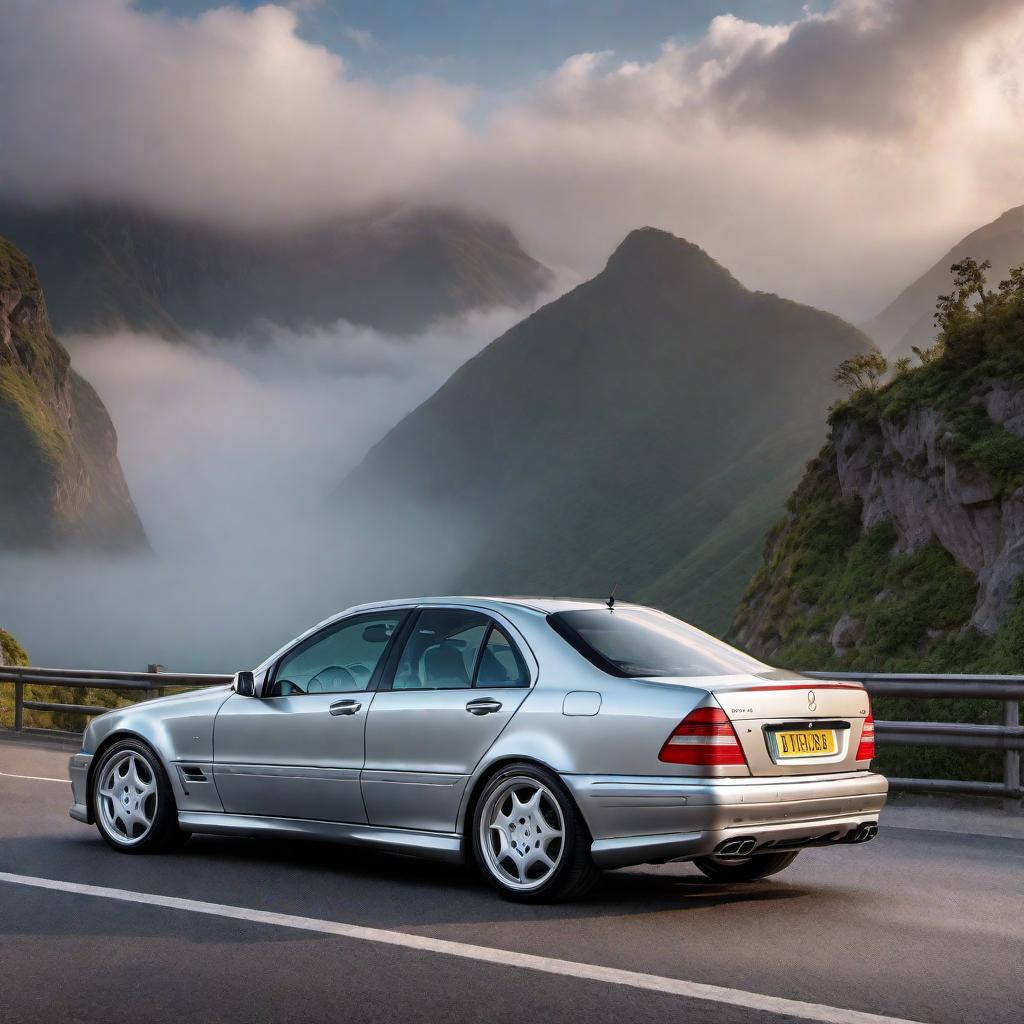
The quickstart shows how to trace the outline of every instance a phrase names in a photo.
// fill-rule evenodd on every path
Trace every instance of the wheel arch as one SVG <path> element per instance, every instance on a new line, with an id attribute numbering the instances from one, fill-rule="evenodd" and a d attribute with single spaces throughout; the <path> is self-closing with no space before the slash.
<path id="1" fill-rule="evenodd" d="M 513 764 L 532 765 L 547 771 L 563 782 L 563 786 L 587 827 L 588 833 L 590 829 L 582 810 L 571 788 L 565 784 L 561 774 L 554 766 L 535 756 L 507 754 L 495 759 L 479 769 L 467 786 L 460 810 L 457 829 L 461 836 L 462 853 L 466 863 L 471 863 L 474 859 L 471 830 L 473 818 L 481 795 L 488 782 L 501 770 Z"/>
<path id="2" fill-rule="evenodd" d="M 95 823 L 95 813 L 93 793 L 95 773 L 107 750 L 118 742 L 124 740 L 132 740 L 140 743 L 148 749 L 158 761 L 165 772 L 176 804 L 177 804 L 177 794 L 174 780 L 175 776 L 166 760 L 149 737 L 127 728 L 119 728 L 103 738 L 97 746 L 89 765 L 86 788 L 86 809 L 90 825 Z"/>

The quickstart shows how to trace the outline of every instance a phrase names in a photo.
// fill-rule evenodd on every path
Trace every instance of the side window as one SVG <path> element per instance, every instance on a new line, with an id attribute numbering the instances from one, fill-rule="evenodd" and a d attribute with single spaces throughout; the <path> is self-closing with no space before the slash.
<path id="1" fill-rule="evenodd" d="M 392 685 L 392 689 L 459 689 L 471 687 L 479 652 L 491 621 L 482 614 L 467 610 L 438 608 L 421 611 L 413 628 L 409 635 L 399 660 Z"/>
<path id="2" fill-rule="evenodd" d="M 502 630 L 495 625 L 490 631 L 478 665 L 475 686 L 480 687 L 508 687 L 525 686 L 529 684 L 529 676 L 525 665 L 519 653 Z"/>
<path id="3" fill-rule="evenodd" d="M 280 663 L 267 696 L 273 697 L 309 693 L 330 693 L 362 690 L 367 687 L 393 633 L 404 617 L 405 612 L 398 611 L 367 616 L 345 622 L 334 628 L 310 638 L 285 656 Z"/>

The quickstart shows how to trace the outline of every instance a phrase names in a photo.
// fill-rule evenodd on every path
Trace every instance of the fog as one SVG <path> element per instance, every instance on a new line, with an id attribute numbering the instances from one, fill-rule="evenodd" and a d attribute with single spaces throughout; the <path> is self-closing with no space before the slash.
<path id="1" fill-rule="evenodd" d="M 456 368 L 525 314 L 508 309 L 451 319 L 413 337 L 393 337 L 342 322 L 329 329 L 298 333 L 269 326 L 242 339 L 193 338 L 190 345 L 132 333 L 66 338 L 76 368 L 98 388 L 118 431 L 120 460 L 153 548 L 152 555 L 111 559 L 60 554 L 0 558 L 0 620 L 26 647 L 34 664 L 139 669 L 154 661 L 178 671 L 230 671 L 254 665 L 304 628 L 352 603 L 442 588 L 462 567 L 430 546 L 430 509 L 406 509 L 409 532 L 422 535 L 420 564 L 392 563 L 386 538 L 349 530 L 327 500 L 346 474 L 388 429 L 435 390 Z"/>

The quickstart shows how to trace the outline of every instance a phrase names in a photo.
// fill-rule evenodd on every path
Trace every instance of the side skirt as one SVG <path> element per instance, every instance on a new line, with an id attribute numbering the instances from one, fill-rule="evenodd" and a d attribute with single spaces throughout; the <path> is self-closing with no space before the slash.
<path id="1" fill-rule="evenodd" d="M 458 864 L 464 863 L 461 835 L 391 828 L 362 824 L 237 814 L 200 812 L 181 812 L 178 816 L 180 826 L 189 832 L 219 835 L 294 837 L 329 841 L 377 848 L 392 852 L 416 855 Z"/>

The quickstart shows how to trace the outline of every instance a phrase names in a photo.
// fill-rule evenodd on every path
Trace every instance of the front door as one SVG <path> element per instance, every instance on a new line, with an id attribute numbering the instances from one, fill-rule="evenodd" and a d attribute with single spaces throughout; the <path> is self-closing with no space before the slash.
<path id="1" fill-rule="evenodd" d="M 375 696 L 367 721 L 363 794 L 370 824 L 444 832 L 455 832 L 459 806 L 469 777 L 527 695 L 530 680 L 525 662 L 503 628 L 489 617 L 471 609 L 431 608 L 421 610 L 408 633 L 396 663 Z"/>
<path id="2" fill-rule="evenodd" d="M 214 740 L 214 776 L 225 810 L 232 813 L 358 823 L 368 821 L 360 791 L 360 773 L 364 758 L 364 729 L 378 669 L 382 667 L 384 655 L 406 611 L 390 610 L 347 618 L 306 639 L 285 654 L 268 676 L 264 697 L 230 696 L 217 715 Z"/>

